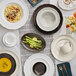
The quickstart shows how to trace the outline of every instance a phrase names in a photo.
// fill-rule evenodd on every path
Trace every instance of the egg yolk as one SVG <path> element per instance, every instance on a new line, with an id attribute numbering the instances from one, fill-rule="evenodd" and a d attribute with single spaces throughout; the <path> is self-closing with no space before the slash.
<path id="1" fill-rule="evenodd" d="M 3 72 L 7 72 L 11 69 L 12 65 L 11 61 L 7 58 L 1 58 L 0 61 L 0 71 Z"/>

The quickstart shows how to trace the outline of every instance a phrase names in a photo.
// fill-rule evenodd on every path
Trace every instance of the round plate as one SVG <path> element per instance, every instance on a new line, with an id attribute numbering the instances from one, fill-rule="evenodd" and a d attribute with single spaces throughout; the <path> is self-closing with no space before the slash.
<path id="1" fill-rule="evenodd" d="M 63 23 L 63 17 L 61 11 L 55 6 L 50 4 L 45 4 L 40 6 L 34 11 L 34 14 L 33 14 L 33 21 L 35 26 L 36 26 L 37 29 L 40 30 L 41 32 L 43 32 L 43 33 L 51 33 L 51 34 L 57 32 L 60 28 L 62 26 L 62 23 Z M 50 25 L 48 26 L 48 23 L 46 27 L 46 22 L 49 23 Z M 43 17 L 42 14 L 45 14 Z M 53 22 L 50 22 L 50 20 L 53 21 Z M 45 14 L 45 12 L 48 12 Z M 50 15 L 47 17 L 47 15 Z M 52 19 L 51 17 L 53 17 Z M 45 20 L 43 18 L 45 18 Z M 48 18 L 46 19 L 46 18 Z M 51 19 L 49 20 L 49 19 Z M 53 20 L 55 20 L 53 21 Z M 54 21 L 56 21 L 54 22 Z M 44 17 L 45 16 L 45 17 Z M 49 17 L 50 16 L 50 17 Z M 58 18 L 58 19 L 57 19 Z M 46 21 L 47 20 L 47 21 Z M 52 26 L 53 25 L 53 26 Z"/>
<path id="2" fill-rule="evenodd" d="M 0 22 L 2 26 L 8 29 L 18 29 L 22 27 L 26 22 L 28 18 L 29 14 L 28 7 L 27 6 L 23 1 L 19 0 L 4 0 L 0 3 L 0 7 L 3 7 L 1 8 L 0 9 Z M 4 13 L 7 6 L 12 4 L 16 4 L 19 5 L 22 9 L 23 13 L 22 17 L 18 22 L 14 23 L 12 23 L 8 21 L 7 20 L 5 17 Z"/>
<path id="3" fill-rule="evenodd" d="M 5 50 L 3 50 L 2 51 L 0 50 L 0 54 L 6 54 L 7 57 L 9 57 L 9 56 L 7 56 L 7 54 L 13 57 L 16 63 L 16 67 L 14 71 L 10 76 L 16 76 L 18 73 L 20 69 L 20 61 L 19 61 L 19 58 L 17 57 L 17 55 L 10 51 L 7 50 L 5 51 Z M 13 65 L 15 67 L 15 65 Z M 8 73 L 6 75 L 8 74 Z M 12 60 L 12 59 L 11 59 Z M 13 61 L 12 61 L 13 62 Z"/>
<path id="4" fill-rule="evenodd" d="M 76 8 L 76 2 L 74 3 L 72 3 L 68 5 L 64 3 L 64 0 L 58 0 L 58 4 L 60 7 L 61 8 L 65 10 L 72 10 Z"/>
<path id="5" fill-rule="evenodd" d="M 41 76 L 53 76 L 54 72 L 54 64 L 52 60 L 50 59 L 52 58 L 50 58 L 44 54 L 37 53 L 39 54 L 35 54 L 29 57 L 26 61 L 24 65 L 24 72 L 25 76 L 38 76 L 33 72 L 33 68 L 34 64 L 38 63 L 36 62 L 41 62 L 45 64 L 46 65 L 46 69 L 47 69 L 44 75 Z M 31 64 L 30 65 L 30 63 L 31 63 Z"/>
<path id="6" fill-rule="evenodd" d="M 59 60 L 62 61 L 68 61 L 73 59 L 76 55 L 76 40 L 70 36 L 68 35 L 63 35 L 58 37 L 54 40 L 53 41 L 51 45 L 51 51 L 54 57 Z M 67 40 L 72 44 L 73 48 L 74 49 L 70 52 L 66 54 L 65 54 L 61 53 L 63 54 L 59 53 L 59 50 L 57 46 L 58 42 L 62 40 Z"/>
<path id="7" fill-rule="evenodd" d="M 28 50 L 29 50 L 33 52 L 37 52 L 41 51 L 45 48 L 46 44 L 45 40 L 39 35 L 38 35 L 34 33 L 26 33 L 28 34 L 23 35 L 21 39 L 21 43 L 24 47 L 25 48 Z M 23 40 L 25 36 L 28 36 L 32 38 L 35 37 L 37 37 L 37 39 L 42 41 L 42 48 L 37 50 L 34 48 L 29 48 L 31 47 L 27 44 L 24 44 Z"/>

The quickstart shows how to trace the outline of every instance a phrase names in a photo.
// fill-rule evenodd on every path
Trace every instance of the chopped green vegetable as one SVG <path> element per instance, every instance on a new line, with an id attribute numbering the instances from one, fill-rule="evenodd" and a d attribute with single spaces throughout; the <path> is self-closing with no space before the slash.
<path id="1" fill-rule="evenodd" d="M 31 38 L 27 36 L 26 35 L 24 39 L 23 40 L 25 41 L 22 41 L 26 44 L 29 44 L 31 48 L 39 49 L 42 48 L 42 41 L 41 40 L 37 40 L 37 38 L 35 37 Z"/>

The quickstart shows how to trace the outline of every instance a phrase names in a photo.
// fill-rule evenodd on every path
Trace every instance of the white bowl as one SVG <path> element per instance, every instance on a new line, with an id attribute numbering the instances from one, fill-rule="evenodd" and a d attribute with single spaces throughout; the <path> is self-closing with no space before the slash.
<path id="1" fill-rule="evenodd" d="M 64 0 L 58 0 L 58 4 L 60 7 L 61 8 L 64 10 L 71 10 L 76 9 L 76 2 L 72 2 L 68 5 L 64 3 Z"/>
<path id="2" fill-rule="evenodd" d="M 3 42 L 6 46 L 11 47 L 15 46 L 17 42 L 17 37 L 14 33 L 10 32 L 6 33 L 3 37 Z"/>
<path id="3" fill-rule="evenodd" d="M 19 72 L 21 64 L 19 59 L 17 55 L 11 51 L 7 50 L 0 50 L 0 54 L 1 54 L 5 53 L 10 55 L 15 59 L 16 63 L 16 68 L 15 71 L 9 76 L 17 76 Z"/>
<path id="4" fill-rule="evenodd" d="M 24 72 L 25 76 L 37 76 L 33 71 L 33 67 L 37 62 L 41 62 L 45 64 L 47 69 L 46 70 L 45 74 L 41 75 L 44 76 L 53 76 L 54 74 L 54 64 L 51 58 L 44 54 L 38 53 L 39 54 L 35 54 L 29 57 L 26 61 L 24 65 Z"/>
<path id="5" fill-rule="evenodd" d="M 22 27 L 26 22 L 28 18 L 29 14 L 29 11 L 27 5 L 23 2 L 25 1 L 17 0 L 4 0 L 0 3 L 0 7 L 3 7 L 1 8 L 0 9 L 0 24 L 4 27 L 8 29 L 14 29 L 12 30 L 17 29 L 18 29 Z M 4 13 L 7 6 L 12 4 L 16 4 L 19 5 L 22 9 L 23 12 L 22 17 L 18 22 L 14 23 L 9 22 L 5 17 Z"/>
<path id="6" fill-rule="evenodd" d="M 46 7 L 42 9 L 38 12 L 36 20 L 38 25 L 42 30 L 47 31 L 52 31 L 57 28 L 60 22 L 60 16 L 58 12 L 53 8 L 49 7 Z"/>

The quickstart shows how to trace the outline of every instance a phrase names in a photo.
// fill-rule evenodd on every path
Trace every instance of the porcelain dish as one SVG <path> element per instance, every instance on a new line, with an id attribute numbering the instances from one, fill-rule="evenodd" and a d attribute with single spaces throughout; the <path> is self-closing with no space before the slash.
<path id="1" fill-rule="evenodd" d="M 51 51 L 54 57 L 59 60 L 62 61 L 69 61 L 73 59 L 76 55 L 76 40 L 72 37 L 68 35 L 62 35 L 53 40 L 53 41 L 51 45 Z"/>
<path id="2" fill-rule="evenodd" d="M 41 32 L 48 33 L 54 33 L 59 30 L 62 25 L 63 21 L 63 17 L 61 12 L 56 6 L 49 4 L 45 4 L 40 6 L 34 11 L 33 18 L 34 25 L 38 28 L 36 29 L 40 30 Z"/>
<path id="3" fill-rule="evenodd" d="M 6 33 L 3 37 L 3 43 L 8 47 L 12 47 L 16 45 L 17 41 L 17 37 L 14 33 L 10 32 Z"/>
<path id="4" fill-rule="evenodd" d="M 0 50 L 0 54 L 8 54 L 12 56 L 15 60 L 16 64 L 16 66 L 15 71 L 9 76 L 17 76 L 20 69 L 20 61 L 16 54 L 13 53 L 13 52 L 6 50 Z"/>
<path id="5" fill-rule="evenodd" d="M 38 63 L 36 62 L 41 62 L 45 64 L 47 69 L 45 73 L 46 74 L 41 75 L 44 76 L 53 76 L 54 72 L 54 64 L 52 60 L 51 61 L 51 57 L 50 59 L 47 55 L 39 53 L 37 54 L 35 54 L 29 57 L 26 61 L 24 65 L 24 72 L 25 76 L 29 76 L 27 75 L 32 76 L 38 76 L 33 72 L 33 68 L 34 64 Z M 31 64 L 30 65 L 30 63 L 31 63 Z"/>
<path id="6" fill-rule="evenodd" d="M 3 0 L 2 2 L 1 0 L 0 6 L 3 8 L 0 8 L 0 14 L 1 12 L 0 17 L 0 24 L 4 27 L 8 29 L 12 29 L 12 30 L 21 28 L 26 22 L 28 18 L 29 14 L 29 11 L 27 5 L 23 2 L 25 1 L 15 0 Z M 22 12 L 22 17 L 18 22 L 14 23 L 9 22 L 5 17 L 4 13 L 7 6 L 12 4 L 15 4 L 20 6 L 22 10 L 23 14 Z"/>
<path id="7" fill-rule="evenodd" d="M 46 43 L 44 39 L 44 38 L 37 34 L 33 33 L 26 33 L 26 34 L 22 36 L 21 41 L 21 45 L 22 43 L 23 47 L 30 51 L 35 52 L 39 52 L 43 50 L 44 50 L 45 46 L 46 48 Z M 30 38 L 36 37 L 37 39 L 42 41 L 42 48 L 38 49 L 38 50 L 34 48 L 30 48 L 30 47 L 27 43 L 26 45 L 23 41 L 25 40 L 23 40 L 25 36 L 27 36 L 32 37 Z"/>
<path id="8" fill-rule="evenodd" d="M 62 9 L 67 10 L 72 10 L 76 8 L 76 2 L 73 2 L 68 5 L 64 3 L 64 0 L 58 0 L 58 4 Z"/>

